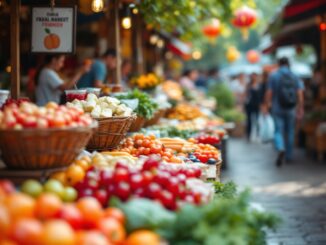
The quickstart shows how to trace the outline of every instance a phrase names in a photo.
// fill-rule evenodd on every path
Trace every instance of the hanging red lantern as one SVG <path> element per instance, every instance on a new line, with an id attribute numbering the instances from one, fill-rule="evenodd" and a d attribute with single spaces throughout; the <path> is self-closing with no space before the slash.
<path id="1" fill-rule="evenodd" d="M 202 29 L 203 34 L 209 38 L 210 39 L 215 39 L 220 34 L 221 30 L 221 25 L 219 20 L 217 19 L 213 19 L 210 24 L 204 26 Z"/>
<path id="2" fill-rule="evenodd" d="M 243 39 L 247 40 L 248 38 L 248 28 L 249 28 L 254 24 L 257 19 L 257 15 L 255 10 L 250 8 L 246 6 L 244 6 L 239 9 L 235 11 L 235 17 L 232 22 L 235 27 L 240 28 L 240 29 L 242 33 Z"/>
<path id="3" fill-rule="evenodd" d="M 259 62 L 260 58 L 260 56 L 259 52 L 258 52 L 255 50 L 249 50 L 246 55 L 246 57 L 249 63 L 250 62 L 252 64 L 254 64 L 258 62 Z"/>

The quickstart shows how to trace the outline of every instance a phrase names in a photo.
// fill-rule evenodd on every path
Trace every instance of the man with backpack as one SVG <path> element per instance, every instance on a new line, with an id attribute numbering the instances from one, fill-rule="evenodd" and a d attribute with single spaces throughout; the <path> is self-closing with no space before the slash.
<path id="1" fill-rule="evenodd" d="M 289 64 L 289 60 L 284 57 L 279 60 L 279 69 L 269 76 L 266 95 L 266 104 L 271 107 L 275 123 L 275 136 L 274 138 L 275 146 L 279 154 L 276 161 L 276 164 L 279 168 L 283 163 L 284 159 L 289 162 L 291 161 L 295 135 L 295 117 L 302 118 L 304 110 L 304 97 L 303 92 L 304 86 L 302 81 L 290 71 Z"/>

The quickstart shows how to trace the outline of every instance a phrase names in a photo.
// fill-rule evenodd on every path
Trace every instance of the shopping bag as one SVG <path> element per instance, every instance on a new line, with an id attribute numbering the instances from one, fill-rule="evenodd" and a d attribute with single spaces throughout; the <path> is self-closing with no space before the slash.
<path id="1" fill-rule="evenodd" d="M 268 142 L 274 139 L 274 132 L 275 128 L 273 119 L 271 115 L 269 114 L 263 115 L 265 114 L 260 114 L 258 119 L 259 131 L 259 136 L 262 142 Z"/>

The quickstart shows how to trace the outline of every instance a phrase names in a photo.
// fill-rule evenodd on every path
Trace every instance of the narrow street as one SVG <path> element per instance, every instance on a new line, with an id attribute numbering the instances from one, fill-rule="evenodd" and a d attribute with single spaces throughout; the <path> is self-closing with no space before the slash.
<path id="1" fill-rule="evenodd" d="M 271 144 L 248 143 L 242 139 L 230 139 L 228 147 L 228 169 L 221 173 L 223 182 L 232 180 L 242 189 L 248 187 L 252 190 L 253 198 L 253 202 L 259 203 L 267 210 L 277 213 L 283 220 L 283 222 L 277 231 L 268 234 L 268 245 L 302 245 L 306 244 L 317 245 L 322 245 L 326 244 L 326 162 L 319 163 L 307 157 L 303 151 L 297 150 L 295 153 L 295 161 L 290 164 L 285 164 L 280 168 L 276 168 L 274 163 L 276 155 Z"/>

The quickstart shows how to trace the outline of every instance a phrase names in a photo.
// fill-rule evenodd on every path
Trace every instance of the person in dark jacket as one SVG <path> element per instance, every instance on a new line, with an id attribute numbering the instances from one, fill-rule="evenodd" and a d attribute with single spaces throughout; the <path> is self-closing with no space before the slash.
<path id="1" fill-rule="evenodd" d="M 260 98 L 259 75 L 255 73 L 252 73 L 250 77 L 250 81 L 248 85 L 246 93 L 245 108 L 246 114 L 247 116 L 246 133 L 248 141 L 250 141 L 252 132 L 252 130 L 255 126 L 256 129 L 258 134 L 258 117 L 261 99 Z"/>

